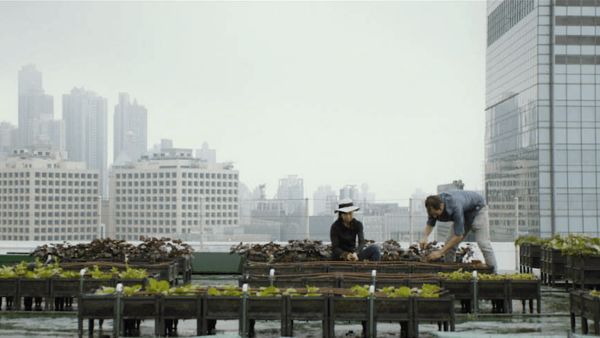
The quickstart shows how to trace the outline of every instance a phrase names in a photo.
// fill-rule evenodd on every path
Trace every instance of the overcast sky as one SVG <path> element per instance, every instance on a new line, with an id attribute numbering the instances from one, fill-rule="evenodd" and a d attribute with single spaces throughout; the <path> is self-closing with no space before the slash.
<path id="1" fill-rule="evenodd" d="M 304 177 L 305 193 L 309 198 L 319 185 L 368 184 L 379 200 L 405 200 L 418 188 L 434 193 L 436 185 L 462 178 L 468 189 L 481 189 L 483 177 L 485 62 L 485 2 L 331 2 L 69 3 L 0 3 L 0 119 L 17 124 L 17 73 L 24 64 L 33 63 L 43 74 L 45 92 L 54 96 L 56 118 L 62 115 L 61 95 L 80 85 L 109 99 L 109 148 L 112 161 L 112 117 L 119 92 L 127 92 L 149 109 L 149 146 L 163 138 L 172 138 L 178 147 L 199 148 L 204 141 L 217 150 L 218 161 L 234 161 L 242 181 L 251 188 L 265 182 L 269 197 L 276 192 L 278 179 L 292 173 Z"/>

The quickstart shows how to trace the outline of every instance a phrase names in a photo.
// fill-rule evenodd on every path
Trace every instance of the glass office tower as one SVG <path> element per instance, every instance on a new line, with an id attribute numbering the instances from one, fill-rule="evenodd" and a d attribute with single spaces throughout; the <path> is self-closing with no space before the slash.
<path id="1" fill-rule="evenodd" d="M 544 237 L 554 234 L 581 233 L 597 237 L 598 229 L 600 148 L 596 139 L 600 134 L 600 1 L 590 0 L 506 0 L 502 1 L 488 1 L 486 75 L 485 193 L 490 209 L 491 240 L 506 241 L 513 240 L 517 233 L 538 235 Z"/>

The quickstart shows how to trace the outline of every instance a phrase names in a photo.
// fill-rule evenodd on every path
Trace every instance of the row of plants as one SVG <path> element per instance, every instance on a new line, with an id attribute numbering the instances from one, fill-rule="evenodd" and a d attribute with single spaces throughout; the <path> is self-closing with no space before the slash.
<path id="1" fill-rule="evenodd" d="M 516 245 L 531 244 L 553 249 L 560 250 L 562 254 L 574 256 L 600 256 L 600 238 L 591 237 L 587 236 L 570 234 L 571 235 L 565 236 L 556 235 L 549 238 L 541 238 L 529 235 L 527 236 L 520 236 L 515 242 Z"/>
<path id="2" fill-rule="evenodd" d="M 124 286 L 122 294 L 125 296 L 134 296 L 138 295 L 143 296 L 158 295 L 175 296 L 180 295 L 191 296 L 205 293 L 210 296 L 241 297 L 243 293 L 242 288 L 237 286 L 229 285 L 217 287 L 210 287 L 189 284 L 183 286 L 171 287 L 167 281 L 160 281 L 150 278 L 145 286 L 141 285 Z M 377 289 L 376 296 L 392 298 L 403 297 L 439 298 L 442 289 L 437 285 L 431 284 L 423 284 L 421 288 L 410 288 L 405 286 L 399 287 L 388 287 Z M 248 290 L 248 296 L 265 297 L 278 297 L 282 296 L 299 297 L 318 297 L 323 295 L 319 287 L 307 286 L 304 288 L 289 288 L 285 289 L 272 286 L 267 287 L 253 288 Z M 349 289 L 329 289 L 328 292 L 346 297 L 367 298 L 369 295 L 369 285 L 356 285 Z M 100 295 L 111 295 L 116 294 L 116 287 L 102 287 L 97 290 L 95 294 Z"/>
<path id="3" fill-rule="evenodd" d="M 189 256 L 193 251 L 192 247 L 188 244 L 180 240 L 168 238 L 141 237 L 141 243 L 137 245 L 121 240 L 106 238 L 93 240 L 89 243 L 72 244 L 67 242 L 47 244 L 37 247 L 31 255 L 44 260 L 51 256 L 65 261 L 101 261 L 122 262 L 127 260 L 152 263 L 168 261 L 176 259 L 180 257 Z"/>
<path id="4" fill-rule="evenodd" d="M 421 288 L 414 287 L 412 288 L 406 286 L 396 287 L 391 286 L 378 289 L 375 295 L 379 297 L 396 298 L 421 297 L 424 298 L 439 298 L 441 289 L 438 285 L 430 284 L 423 284 Z M 369 296 L 369 286 L 367 285 L 359 286 L 361 285 L 355 285 L 350 289 L 351 293 L 343 296 L 346 297 L 355 297 L 364 298 Z"/>
<path id="5" fill-rule="evenodd" d="M 24 262 L 11 266 L 4 266 L 0 267 L 0 279 L 10 279 L 14 278 L 37 279 L 62 278 L 69 279 L 80 278 L 80 271 L 64 270 L 58 261 L 50 264 L 43 264 L 38 258 L 33 262 Z M 114 267 L 107 271 L 102 270 L 96 265 L 85 273 L 85 277 L 95 279 L 110 279 L 114 278 L 127 279 L 143 279 L 148 277 L 148 272 L 144 269 L 138 269 L 127 266 L 125 270 L 120 270 Z"/>
<path id="6" fill-rule="evenodd" d="M 482 273 L 477 275 L 478 280 L 536 280 L 535 275 L 528 273 L 518 273 L 496 274 L 488 274 Z M 440 278 L 448 280 L 471 280 L 473 277 L 472 273 L 460 270 L 452 272 L 440 272 L 437 274 Z"/>

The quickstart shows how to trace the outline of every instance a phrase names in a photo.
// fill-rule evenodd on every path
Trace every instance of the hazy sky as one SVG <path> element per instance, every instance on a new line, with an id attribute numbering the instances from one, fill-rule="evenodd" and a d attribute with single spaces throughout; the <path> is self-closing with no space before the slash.
<path id="1" fill-rule="evenodd" d="M 292 173 L 303 176 L 307 198 L 320 185 L 368 184 L 379 200 L 406 200 L 417 187 L 432 193 L 437 185 L 461 178 L 469 189 L 481 188 L 483 172 L 485 65 L 485 2 L 263 2 L 137 3 L 0 3 L 0 119 L 17 123 L 17 73 L 23 64 L 34 63 L 43 73 L 46 92 L 54 96 L 56 118 L 62 115 L 61 95 L 80 85 L 108 99 L 110 131 L 118 92 L 128 92 L 149 110 L 149 145 L 171 137 L 179 147 L 199 148 L 204 141 L 217 150 L 218 160 L 234 161 L 242 181 L 251 188 L 265 182 L 269 196 L 275 193 L 278 179 Z M 112 161 L 112 133 L 109 134 L 109 148 Z"/>

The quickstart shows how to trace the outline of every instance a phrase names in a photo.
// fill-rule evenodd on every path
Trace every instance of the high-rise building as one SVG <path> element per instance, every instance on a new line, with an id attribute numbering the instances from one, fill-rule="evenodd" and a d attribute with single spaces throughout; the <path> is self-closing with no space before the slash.
<path id="1" fill-rule="evenodd" d="M 99 96 L 94 93 L 81 88 L 73 88 L 70 94 L 63 95 L 63 117 L 65 129 L 66 148 L 69 160 L 85 162 L 88 168 L 98 170 L 100 174 L 101 194 L 105 199 L 108 195 L 107 152 L 107 100 Z"/>
<path id="2" fill-rule="evenodd" d="M 227 228 L 237 228 L 239 223 L 238 172 L 229 164 L 207 164 L 193 157 L 190 149 L 174 149 L 163 149 L 162 153 L 151 156 L 144 156 L 137 162 L 112 167 L 110 175 L 110 218 L 108 230 L 108 236 L 129 240 L 137 240 L 141 236 L 166 236 L 198 241 L 211 240 L 223 240 Z"/>
<path id="3" fill-rule="evenodd" d="M 356 203 L 361 200 L 360 199 L 360 193 L 358 188 L 354 185 L 347 185 L 340 189 L 339 198 L 340 200 L 345 199 L 352 199 Z"/>
<path id="4" fill-rule="evenodd" d="M 287 215 L 303 215 L 305 212 L 305 205 L 303 183 L 303 179 L 295 175 L 288 175 L 288 177 L 280 179 L 276 197 L 276 199 L 284 201 L 284 210 Z"/>
<path id="5" fill-rule="evenodd" d="M 92 240 L 99 236 L 100 215 L 99 180 L 98 171 L 86 169 L 85 163 L 65 161 L 64 154 L 48 149 L 15 150 L 13 154 L 0 162 L 0 239 L 20 241 L 65 241 Z"/>
<path id="6" fill-rule="evenodd" d="M 128 93 L 119 93 L 119 103 L 115 106 L 114 119 L 114 146 L 113 158 L 115 163 L 119 164 L 138 161 L 147 151 L 147 109 L 143 106 L 138 104 L 135 99 L 132 104 Z"/>
<path id="7" fill-rule="evenodd" d="M 577 233 L 598 236 L 600 171 L 600 151 L 598 139 L 600 133 L 600 71 L 597 44 L 596 24 L 600 11 L 594 1 L 550 0 L 488 1 L 488 33 L 487 37 L 485 174 L 486 196 L 490 209 L 492 240 L 511 240 L 520 232 L 546 237 L 554 234 Z"/>
<path id="8" fill-rule="evenodd" d="M 320 215 L 333 215 L 334 210 L 337 208 L 337 203 L 338 199 L 336 194 L 332 187 L 328 185 L 324 186 L 319 186 L 313 195 L 313 215 L 319 216 Z"/>
<path id="9" fill-rule="evenodd" d="M 54 121 L 53 97 L 44 93 L 42 81 L 42 74 L 36 69 L 34 65 L 26 65 L 19 71 L 18 78 L 18 146 L 22 148 L 35 147 L 51 147 L 58 151 L 64 150 L 64 132 L 59 121 Z"/>
<path id="10" fill-rule="evenodd" d="M 202 145 L 202 148 L 196 150 L 196 157 L 210 164 L 212 164 L 216 163 L 216 150 L 214 149 L 210 149 L 208 143 L 204 142 Z"/>
<path id="11" fill-rule="evenodd" d="M 17 128 L 9 122 L 0 122 L 0 158 L 8 156 L 16 145 L 18 135 L 17 132 Z"/>

